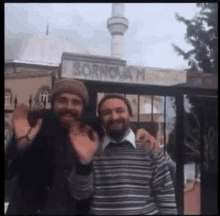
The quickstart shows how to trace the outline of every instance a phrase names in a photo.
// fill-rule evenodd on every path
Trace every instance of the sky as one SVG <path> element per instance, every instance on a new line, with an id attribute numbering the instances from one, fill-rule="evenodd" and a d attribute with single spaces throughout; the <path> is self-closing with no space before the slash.
<path id="1" fill-rule="evenodd" d="M 112 3 L 77 3 L 59 4 L 47 3 L 43 4 L 33 3 L 34 4 L 20 3 L 16 4 L 8 3 L 5 6 L 5 34 L 9 37 L 24 35 L 38 35 L 39 33 L 46 32 L 47 22 L 49 25 L 49 34 L 73 40 L 76 44 L 80 44 L 87 48 L 91 54 L 98 54 L 110 56 L 110 50 L 111 36 L 107 28 L 107 20 L 111 17 Z M 188 62 L 183 60 L 183 56 L 178 56 L 171 45 L 172 42 L 184 50 L 188 50 L 192 47 L 184 41 L 184 35 L 186 32 L 186 26 L 175 19 L 175 12 L 184 17 L 190 19 L 201 10 L 193 3 L 128 3 L 125 6 L 125 16 L 129 21 L 129 25 L 128 29 L 125 33 L 124 37 L 126 45 L 126 53 L 124 57 L 128 65 L 135 65 L 152 67 L 180 69 L 187 68 Z"/>
<path id="2" fill-rule="evenodd" d="M 111 17 L 112 7 L 112 3 L 80 3 L 57 4 L 51 3 L 40 4 L 36 3 L 16 4 L 7 3 L 5 6 L 5 35 L 9 38 L 19 37 L 23 35 L 24 37 L 31 38 L 42 33 L 46 34 L 47 24 L 49 24 L 49 35 L 53 35 L 60 38 L 66 38 L 72 41 L 77 45 L 82 45 L 87 48 L 91 54 L 110 56 L 110 52 L 111 36 L 107 28 L 107 20 Z M 125 12 L 124 16 L 129 20 L 129 26 L 124 36 L 126 47 L 126 53 L 124 58 L 127 62 L 127 65 L 131 65 L 162 68 L 183 69 L 188 68 L 188 62 L 183 60 L 183 56 L 179 56 L 174 51 L 171 42 L 177 45 L 182 49 L 187 51 L 192 48 L 184 39 L 186 31 L 186 26 L 182 23 L 178 22 L 175 17 L 175 12 L 188 19 L 193 18 L 200 10 L 195 3 L 127 3 L 125 6 Z M 171 122 L 175 116 L 175 112 L 167 99 L 167 114 Z M 190 105 L 186 102 L 186 110 L 189 110 Z M 29 44 L 26 40 L 24 47 Z"/>

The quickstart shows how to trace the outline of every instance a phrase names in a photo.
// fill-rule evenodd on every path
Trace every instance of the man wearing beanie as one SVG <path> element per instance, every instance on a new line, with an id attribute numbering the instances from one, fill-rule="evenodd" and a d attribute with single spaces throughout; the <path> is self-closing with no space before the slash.
<path id="1" fill-rule="evenodd" d="M 7 214 L 70 214 L 75 215 L 88 213 L 89 200 L 84 200 L 78 201 L 72 198 L 67 187 L 67 180 L 70 169 L 74 166 L 78 166 L 79 174 L 87 173 L 91 165 L 87 164 L 83 165 L 83 157 L 86 151 L 81 149 L 85 143 L 79 143 L 75 142 L 77 135 L 74 129 L 78 127 L 84 131 L 86 137 L 89 142 L 89 151 L 93 154 L 97 148 L 98 142 L 96 133 L 87 126 L 80 124 L 80 115 L 88 103 L 88 93 L 85 85 L 81 82 L 74 80 L 63 80 L 55 84 L 51 93 L 52 99 L 51 98 L 52 109 L 43 113 L 34 113 L 38 116 L 38 120 L 34 119 L 33 115 L 31 115 L 30 110 L 23 104 L 17 107 L 13 113 L 13 125 L 14 133 L 11 141 L 6 149 L 5 162 L 5 178 L 10 178 L 17 177 L 13 192 L 10 198 Z M 74 146 L 74 144 L 78 145 L 81 144 L 81 146 Z M 76 152 L 76 147 L 80 150 Z"/>
<path id="2" fill-rule="evenodd" d="M 6 150 L 5 159 L 5 175 L 6 179 L 16 178 L 13 192 L 10 197 L 8 210 L 6 214 L 22 214 L 58 214 L 63 215 L 67 214 L 76 215 L 80 214 L 84 215 L 88 214 L 90 200 L 88 196 L 83 199 L 79 199 L 80 195 L 73 198 L 68 187 L 68 179 L 70 171 L 74 167 L 77 175 L 81 176 L 82 183 L 87 180 L 82 178 L 87 176 L 92 172 L 92 165 L 91 160 L 98 147 L 98 139 L 97 135 L 89 126 L 85 125 L 80 122 L 80 116 L 84 109 L 88 103 L 88 93 L 84 84 L 76 80 L 63 80 L 55 84 L 54 88 L 51 92 L 51 99 L 52 109 L 41 113 L 37 111 L 31 112 L 25 104 L 20 105 L 14 110 L 12 119 L 14 134 Z"/>
<path id="3" fill-rule="evenodd" d="M 173 215 L 177 214 L 175 195 L 174 189 L 169 170 L 165 161 L 162 150 L 152 151 L 154 159 L 150 156 L 150 151 L 139 140 L 135 139 L 135 134 L 128 125 L 132 116 L 132 111 L 128 100 L 122 96 L 108 95 L 101 100 L 98 106 L 98 114 L 102 121 L 105 133 L 98 150 L 93 159 L 93 171 L 87 175 L 81 176 L 77 174 L 77 170 L 73 168 L 68 179 L 71 192 L 74 198 L 83 199 L 92 196 L 90 213 L 93 215 L 149 215 L 147 214 Z"/>

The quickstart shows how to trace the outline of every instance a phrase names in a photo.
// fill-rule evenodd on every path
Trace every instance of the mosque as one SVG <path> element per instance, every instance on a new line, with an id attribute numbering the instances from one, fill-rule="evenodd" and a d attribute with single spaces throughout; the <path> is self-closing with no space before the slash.
<path id="1" fill-rule="evenodd" d="M 65 38 L 59 38 L 49 34 L 48 29 L 46 33 L 35 36 L 30 39 L 27 46 L 23 47 L 23 53 L 19 54 L 19 59 L 9 60 L 5 60 L 5 111 L 9 110 L 5 114 L 5 135 L 8 140 L 12 133 L 11 120 L 11 113 L 14 107 L 14 99 L 21 103 L 29 104 L 32 99 L 32 109 L 43 108 L 43 103 L 46 99 L 46 108 L 50 108 L 50 96 L 48 93 L 58 79 L 78 79 L 82 81 L 87 85 L 90 95 L 90 102 L 94 108 L 104 95 L 110 93 L 115 93 L 125 95 L 131 103 L 133 114 L 132 122 L 134 127 L 139 122 L 142 127 L 154 127 L 152 132 L 157 138 L 158 142 L 162 147 L 165 140 L 167 143 L 168 135 L 164 141 L 164 132 L 163 128 L 164 122 L 163 97 L 149 94 L 142 94 L 142 89 L 134 91 L 130 88 L 126 90 L 128 85 L 135 84 L 142 86 L 154 85 L 159 86 L 167 86 L 187 83 L 188 82 L 201 87 L 203 81 L 190 74 L 183 70 L 177 70 L 127 65 L 127 61 L 124 57 L 126 50 L 124 39 L 126 31 L 129 27 L 129 23 L 128 18 L 124 17 L 125 5 L 121 3 L 112 3 L 112 15 L 107 21 L 107 28 L 111 34 L 111 56 L 107 56 L 100 51 L 99 55 L 94 55 L 89 52 L 87 48 L 83 46 Z"/>

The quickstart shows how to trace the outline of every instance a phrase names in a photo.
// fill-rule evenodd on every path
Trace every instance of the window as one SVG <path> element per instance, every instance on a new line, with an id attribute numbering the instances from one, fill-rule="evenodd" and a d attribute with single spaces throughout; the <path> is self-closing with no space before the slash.
<path id="1" fill-rule="evenodd" d="M 10 90 L 5 90 L 5 105 L 10 105 L 12 102 L 12 94 Z"/>
<path id="2" fill-rule="evenodd" d="M 39 96 L 39 102 L 42 106 L 43 105 L 45 100 L 46 100 L 46 105 L 48 102 L 49 95 L 47 90 L 41 90 Z"/>
<path id="3" fill-rule="evenodd" d="M 14 68 L 12 67 L 7 67 L 9 68 L 5 68 L 6 75 L 13 74 L 14 72 Z"/>
<path id="4" fill-rule="evenodd" d="M 47 85 L 42 85 L 38 90 L 36 96 L 34 98 L 34 102 L 35 104 L 40 106 L 42 109 L 42 105 L 45 108 L 49 108 L 50 104 L 50 98 L 51 100 L 50 94 L 50 90 L 51 90 L 49 86 Z M 46 102 L 45 107 L 44 106 L 44 102 Z"/>
<path id="5" fill-rule="evenodd" d="M 138 95 L 130 94 L 126 94 L 126 97 L 127 99 L 130 103 L 132 111 L 132 117 L 131 121 L 134 122 L 138 121 L 138 115 L 140 115 L 139 111 L 138 110 Z"/>

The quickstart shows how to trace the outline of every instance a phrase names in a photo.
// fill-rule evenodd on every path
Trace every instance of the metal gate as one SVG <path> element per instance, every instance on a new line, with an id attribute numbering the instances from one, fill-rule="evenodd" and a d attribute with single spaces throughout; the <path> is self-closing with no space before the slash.
<path id="1" fill-rule="evenodd" d="M 85 84 L 89 90 L 90 102 L 90 106 L 95 114 L 96 110 L 97 95 L 99 92 L 106 93 L 133 94 L 138 95 L 138 100 L 141 95 L 162 96 L 164 97 L 164 105 L 166 108 L 166 98 L 170 96 L 175 97 L 176 115 L 176 136 L 175 140 L 176 146 L 176 174 L 177 200 L 179 207 L 178 212 L 183 215 L 184 211 L 184 145 L 185 136 L 184 117 L 184 95 L 188 95 L 193 96 L 200 98 L 199 102 L 200 106 L 198 111 L 201 121 L 200 134 L 200 158 L 199 163 L 201 175 L 200 176 L 201 187 L 200 206 L 200 214 L 217 214 L 217 197 L 216 192 L 214 198 L 212 193 L 207 194 L 207 188 L 210 183 L 206 180 L 209 179 L 209 172 L 205 168 L 207 161 L 205 158 L 205 152 L 206 150 L 204 140 L 204 116 L 208 114 L 204 111 L 204 104 L 211 100 L 218 101 L 218 95 L 217 90 L 209 89 L 204 89 L 196 87 L 178 86 L 164 86 L 148 85 L 116 83 L 95 81 L 88 81 L 82 80 Z M 165 133 L 164 134 L 164 143 L 166 143 L 166 120 L 164 126 Z M 133 125 L 140 125 L 140 122 L 136 121 Z M 164 119 L 166 119 L 166 113 L 164 108 Z M 214 202 L 214 205 L 210 206 L 210 200 L 212 200 L 212 205 Z M 217 175 L 213 176 L 215 177 L 217 183 Z M 217 191 L 215 187 L 213 190 Z"/>

